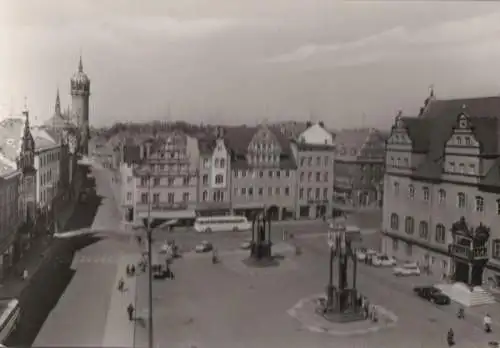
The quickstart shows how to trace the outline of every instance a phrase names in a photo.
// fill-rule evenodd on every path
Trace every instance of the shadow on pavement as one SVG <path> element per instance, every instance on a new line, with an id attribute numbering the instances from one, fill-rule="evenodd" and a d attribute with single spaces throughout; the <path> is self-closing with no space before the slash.
<path id="1" fill-rule="evenodd" d="M 3 342 L 6 346 L 19 347 L 28 347 L 32 345 L 49 314 L 54 308 L 76 272 L 71 267 L 74 255 L 77 251 L 101 240 L 101 238 L 94 236 L 84 235 L 69 239 L 53 239 L 44 254 L 45 255 L 38 270 L 30 277 L 29 282 L 18 296 L 21 309 L 20 320 L 14 332 Z M 64 231 L 73 230 L 91 227 L 103 197 L 93 194 L 83 203 L 78 203 L 72 215 L 67 222 Z M 95 188 L 95 180 L 88 178 L 82 183 L 84 188 Z"/>

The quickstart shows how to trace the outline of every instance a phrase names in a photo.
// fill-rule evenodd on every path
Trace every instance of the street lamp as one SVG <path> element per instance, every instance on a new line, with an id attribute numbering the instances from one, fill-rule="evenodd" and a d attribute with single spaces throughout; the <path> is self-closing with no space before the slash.
<path id="1" fill-rule="evenodd" d="M 147 215 L 146 229 L 147 237 L 147 246 L 148 268 L 148 347 L 153 348 L 153 339 L 154 341 L 153 332 L 153 296 L 152 281 L 153 277 L 152 270 L 152 239 L 151 216 L 151 171 L 148 169 L 145 176 L 146 176 L 148 192 L 148 198 L 147 202 L 148 206 Z"/>

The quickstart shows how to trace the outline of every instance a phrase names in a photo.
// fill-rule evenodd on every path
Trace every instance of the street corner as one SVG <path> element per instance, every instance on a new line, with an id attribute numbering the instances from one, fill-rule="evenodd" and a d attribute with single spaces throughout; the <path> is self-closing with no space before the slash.
<path id="1" fill-rule="evenodd" d="M 295 319 L 301 324 L 303 328 L 311 332 L 320 333 L 336 336 L 353 336 L 371 334 L 376 333 L 382 330 L 392 328 L 396 326 L 398 321 L 398 317 L 394 313 L 379 305 L 375 305 L 378 315 L 378 321 L 376 322 L 369 320 L 341 323 L 331 322 L 316 313 L 318 299 L 324 298 L 324 294 L 316 294 L 299 300 L 294 306 L 287 311 L 288 315 Z"/>

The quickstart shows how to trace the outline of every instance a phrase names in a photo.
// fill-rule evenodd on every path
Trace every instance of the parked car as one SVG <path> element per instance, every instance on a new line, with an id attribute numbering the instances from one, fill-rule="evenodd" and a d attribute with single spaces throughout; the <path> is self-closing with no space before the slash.
<path id="1" fill-rule="evenodd" d="M 372 249 L 363 248 L 359 248 L 356 252 L 356 257 L 358 260 L 359 261 L 365 261 L 367 257 L 374 257 L 372 256 L 376 255 L 376 251 Z"/>
<path id="2" fill-rule="evenodd" d="M 402 265 L 403 266 L 398 266 L 393 268 L 393 274 L 397 276 L 414 276 L 412 275 L 418 276 L 421 274 L 420 269 L 417 263 L 415 262 L 407 262 Z"/>
<path id="3" fill-rule="evenodd" d="M 440 305 L 447 305 L 451 303 L 451 301 L 449 297 L 440 290 L 437 288 L 433 286 L 418 286 L 420 287 L 415 287 L 413 290 L 418 296 L 431 302 Z"/>
<path id="4" fill-rule="evenodd" d="M 202 241 L 200 244 L 196 245 L 195 250 L 195 252 L 199 253 L 203 253 L 208 252 L 213 250 L 213 246 L 210 242 L 206 241 Z"/>
<path id="5" fill-rule="evenodd" d="M 394 257 L 390 257 L 386 255 L 380 254 L 376 255 L 372 258 L 372 264 L 375 266 L 387 267 L 394 266 L 396 265 L 396 261 Z"/>

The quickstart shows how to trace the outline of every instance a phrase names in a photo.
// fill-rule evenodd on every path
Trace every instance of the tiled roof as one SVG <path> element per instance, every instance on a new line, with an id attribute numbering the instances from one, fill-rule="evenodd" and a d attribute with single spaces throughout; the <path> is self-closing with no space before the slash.
<path id="1" fill-rule="evenodd" d="M 0 121 L 0 151 L 5 157 L 14 162 L 16 162 L 21 146 L 24 126 L 24 120 L 21 118 L 8 118 Z"/>
<path id="2" fill-rule="evenodd" d="M 35 148 L 36 150 L 40 150 L 53 147 L 58 146 L 58 142 L 51 136 L 47 130 L 41 127 L 32 127 L 31 130 L 35 143 Z"/>
<path id="3" fill-rule="evenodd" d="M 498 137 L 500 133 L 500 96 L 492 97 L 443 100 L 430 100 L 423 114 L 417 118 L 403 118 L 416 152 L 427 152 L 426 158 L 416 171 L 415 176 L 420 178 L 437 179 L 441 176 L 445 145 L 450 137 L 457 122 L 457 117 L 464 112 L 469 118 L 475 138 L 480 142 L 482 155 L 498 155 L 500 151 Z"/>
<path id="4" fill-rule="evenodd" d="M 6 176 L 16 172 L 17 170 L 17 164 L 11 161 L 7 158 L 0 154 L 0 177 Z"/>

